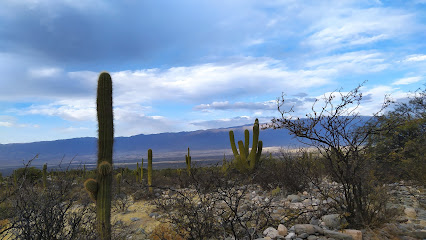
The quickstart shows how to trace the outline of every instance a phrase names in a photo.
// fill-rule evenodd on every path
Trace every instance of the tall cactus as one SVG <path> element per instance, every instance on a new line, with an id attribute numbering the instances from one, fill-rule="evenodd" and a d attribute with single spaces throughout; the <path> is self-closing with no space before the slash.
<path id="1" fill-rule="evenodd" d="M 151 193 L 153 192 L 152 185 L 152 149 L 149 149 L 148 152 L 148 180 L 149 192 Z"/>
<path id="2" fill-rule="evenodd" d="M 230 141 L 235 160 L 235 164 L 238 170 L 246 172 L 247 171 L 252 171 L 256 166 L 260 158 L 263 146 L 263 142 L 259 140 L 259 122 L 256 118 L 253 128 L 253 139 L 251 151 L 249 151 L 249 132 L 247 129 L 244 131 L 245 139 L 245 144 L 242 140 L 238 142 L 238 150 L 235 141 L 234 134 L 232 130 L 229 131 Z M 238 151 L 239 148 L 239 153 Z"/>
<path id="3" fill-rule="evenodd" d="M 98 150 L 97 171 L 97 175 L 96 179 L 87 179 L 84 184 L 84 185 L 90 196 L 96 202 L 97 214 L 97 229 L 102 240 L 111 240 L 111 202 L 112 168 L 113 143 L 114 139 L 112 97 L 112 79 L 108 72 L 102 72 L 99 76 L 98 80 L 97 97 L 98 138 Z"/>
<path id="4" fill-rule="evenodd" d="M 188 176 L 192 175 L 191 174 L 191 158 L 190 153 L 190 149 L 188 146 L 188 154 L 186 155 L 185 156 L 186 163 Z"/>
<path id="5" fill-rule="evenodd" d="M 46 189 L 47 185 L 47 164 L 46 162 L 43 166 L 42 179 L 43 177 L 43 188 Z"/>

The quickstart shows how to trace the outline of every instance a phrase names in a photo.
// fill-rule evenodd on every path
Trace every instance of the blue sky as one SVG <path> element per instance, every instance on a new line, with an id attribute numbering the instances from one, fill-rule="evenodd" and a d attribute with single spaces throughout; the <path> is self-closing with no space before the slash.
<path id="1" fill-rule="evenodd" d="M 284 91 L 289 105 L 296 105 L 296 114 L 302 115 L 309 110 L 313 100 L 342 87 L 344 91 L 352 89 L 364 81 L 369 80 L 361 89 L 367 98 L 359 108 L 361 114 L 369 115 L 379 108 L 385 94 L 390 94 L 394 100 L 402 100 L 426 82 L 426 0 L 401 1 L 338 0 L 334 1 L 258 0 L 207 1 L 193 0 L 168 1 L 34 0 L 1 0 L 0 8 L 0 143 L 17 143 L 93 136 L 97 135 L 95 100 L 97 75 L 102 71 L 109 71 L 113 77 L 114 93 L 115 135 L 120 136 L 205 129 L 250 124 L 258 117 L 262 123 L 279 116 L 275 101 Z"/>

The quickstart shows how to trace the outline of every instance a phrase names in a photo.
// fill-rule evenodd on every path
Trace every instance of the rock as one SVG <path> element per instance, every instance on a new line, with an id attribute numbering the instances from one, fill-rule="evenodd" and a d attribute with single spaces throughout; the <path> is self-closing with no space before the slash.
<path id="1" fill-rule="evenodd" d="M 283 224 L 279 224 L 278 227 L 278 234 L 282 236 L 286 236 L 288 232 L 288 230 Z"/>
<path id="2" fill-rule="evenodd" d="M 133 222 L 140 220 L 140 218 L 136 217 L 132 217 L 130 220 Z"/>
<path id="3" fill-rule="evenodd" d="M 323 233 L 323 229 L 318 226 L 317 226 L 310 224 L 296 224 L 295 226 L 294 224 L 295 232 L 298 235 L 305 233 L 310 234 L 308 235 L 313 235 L 316 233 L 322 234 Z"/>
<path id="4" fill-rule="evenodd" d="M 362 232 L 360 230 L 348 229 L 344 229 L 342 232 L 345 234 L 352 236 L 353 240 L 362 240 Z"/>
<path id="5" fill-rule="evenodd" d="M 263 235 L 267 237 L 269 237 L 273 239 L 278 237 L 280 235 L 278 231 L 277 229 L 276 231 L 276 229 L 272 227 L 268 227 L 268 228 L 264 230 Z"/>
<path id="6" fill-rule="evenodd" d="M 352 240 L 352 236 L 350 236 L 350 235 L 339 232 L 328 230 L 324 230 L 324 235 L 329 238 L 334 238 L 336 240 Z"/>
<path id="7" fill-rule="evenodd" d="M 294 232 L 291 232 L 286 236 L 285 237 L 286 240 L 292 239 L 296 237 L 296 234 Z"/>
<path id="8" fill-rule="evenodd" d="M 319 238 L 318 237 L 314 235 L 310 235 L 307 239 L 308 240 L 318 240 Z"/>
<path id="9" fill-rule="evenodd" d="M 347 224 L 346 220 L 338 214 L 328 214 L 330 215 L 325 215 L 321 218 L 324 223 L 325 226 L 331 229 L 337 229 L 341 228 L 345 225 Z"/>
<path id="10" fill-rule="evenodd" d="M 291 194 L 293 195 L 288 195 L 287 198 L 287 200 L 291 201 L 293 203 L 298 202 L 302 201 L 301 200 L 300 196 L 296 195 L 295 195 Z"/>
<path id="11" fill-rule="evenodd" d="M 413 218 L 413 219 L 417 217 L 417 214 L 415 208 L 410 207 L 406 207 L 404 210 L 405 215 L 409 218 Z"/>
<path id="12" fill-rule="evenodd" d="M 151 213 L 150 212 L 149 217 L 154 218 L 154 219 L 158 217 L 160 215 L 157 213 Z"/>
<path id="13" fill-rule="evenodd" d="M 426 229 L 425 231 L 421 230 L 419 231 L 414 231 L 409 233 L 410 236 L 418 239 L 426 239 Z"/>
<path id="14" fill-rule="evenodd" d="M 298 234 L 298 238 L 306 239 L 307 238 L 311 235 L 307 233 L 303 233 L 299 235 Z"/>

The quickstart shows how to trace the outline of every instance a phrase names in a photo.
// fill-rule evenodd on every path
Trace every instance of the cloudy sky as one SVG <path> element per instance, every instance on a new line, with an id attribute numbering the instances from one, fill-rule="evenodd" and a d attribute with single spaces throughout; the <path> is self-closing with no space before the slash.
<path id="1" fill-rule="evenodd" d="M 256 117 L 265 123 L 278 114 L 275 101 L 284 91 L 289 105 L 294 104 L 299 115 L 309 110 L 312 101 L 326 93 L 343 87 L 343 91 L 350 90 L 368 79 L 362 90 L 366 98 L 359 111 L 366 116 L 377 110 L 386 93 L 396 100 L 406 98 L 407 94 L 423 86 L 426 80 L 426 0 L 338 0 L 334 1 L 262 0 L 178 0 L 141 1 L 137 0 L 107 1 L 103 0 L 1 0 L 0 8 L 0 143 L 17 143 L 91 136 L 97 136 L 95 100 L 97 75 L 102 71 L 109 71 L 113 77 L 114 93 L 115 136 L 184 131 L 233 126 L 252 123 Z"/>

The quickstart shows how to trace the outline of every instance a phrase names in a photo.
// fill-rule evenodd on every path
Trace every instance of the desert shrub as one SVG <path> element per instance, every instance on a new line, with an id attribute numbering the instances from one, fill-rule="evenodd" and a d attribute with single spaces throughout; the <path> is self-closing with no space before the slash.
<path id="1" fill-rule="evenodd" d="M 36 182 L 37 180 L 41 179 L 42 175 L 42 171 L 41 170 L 34 167 L 27 167 L 23 168 L 20 168 L 14 171 L 12 178 L 15 178 L 16 176 L 16 179 L 21 180 L 25 178 L 26 181 L 32 183 Z"/>
<path id="2" fill-rule="evenodd" d="M 0 236 L 12 235 L 18 239 L 96 239 L 94 227 L 95 216 L 92 204 L 88 200 L 85 204 L 80 201 L 79 189 L 83 186 L 74 184 L 65 178 L 53 178 L 45 190 L 32 181 L 31 177 L 28 181 L 24 177 L 20 186 L 4 201 L 10 207 L 11 213 L 8 217 L 10 224 L 3 231 Z"/>
<path id="3" fill-rule="evenodd" d="M 357 110 L 363 97 L 360 91 L 361 85 L 351 91 L 344 93 L 340 91 L 332 93 L 320 100 L 315 101 L 311 113 L 306 114 L 306 118 L 299 118 L 292 115 L 292 109 L 288 110 L 281 109 L 284 105 L 284 94 L 278 102 L 282 118 L 274 118 L 268 127 L 275 128 L 285 128 L 302 143 L 316 148 L 325 167 L 325 172 L 331 182 L 337 182 L 338 192 L 325 190 L 318 186 L 319 182 L 312 184 L 317 184 L 319 190 L 325 198 L 330 197 L 336 201 L 336 210 L 349 222 L 352 227 L 364 227 L 381 221 L 386 208 L 386 198 L 377 197 L 387 190 L 379 187 L 384 184 L 376 176 L 374 170 L 371 166 L 372 161 L 371 156 L 365 152 L 368 139 L 378 134 L 389 130 L 389 125 L 379 125 L 376 120 L 383 110 L 390 104 L 390 100 L 385 100 L 382 109 L 371 117 L 367 118 L 360 116 Z"/>
<path id="4" fill-rule="evenodd" d="M 186 239 L 187 233 L 183 232 L 177 233 L 170 224 L 162 223 L 163 224 L 159 224 L 153 231 L 150 236 L 152 240 L 182 240 Z"/>

